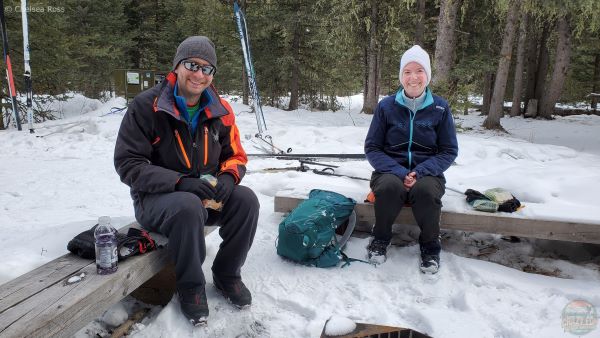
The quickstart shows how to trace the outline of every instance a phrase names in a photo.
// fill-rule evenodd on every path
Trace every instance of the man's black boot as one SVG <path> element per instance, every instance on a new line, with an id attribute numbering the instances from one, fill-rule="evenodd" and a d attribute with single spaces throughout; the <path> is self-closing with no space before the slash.
<path id="1" fill-rule="evenodd" d="M 251 293 L 242 281 L 241 278 L 219 278 L 217 275 L 213 274 L 213 280 L 215 286 L 225 298 L 238 308 L 245 308 L 251 306 L 252 300 Z"/>
<path id="2" fill-rule="evenodd" d="M 185 290 L 178 290 L 178 293 L 181 309 L 183 313 L 193 326 L 204 326 L 207 322 L 207 318 L 209 314 L 209 310 L 204 286 Z"/>

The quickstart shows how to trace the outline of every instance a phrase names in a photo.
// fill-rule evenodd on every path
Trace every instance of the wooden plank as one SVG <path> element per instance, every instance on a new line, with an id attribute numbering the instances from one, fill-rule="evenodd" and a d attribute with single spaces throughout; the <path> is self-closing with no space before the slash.
<path id="1" fill-rule="evenodd" d="M 457 230 L 490 233 L 523 237 L 600 244 L 600 223 L 582 223 L 562 221 L 529 219 L 500 213 L 487 213 L 474 211 L 467 213 L 462 213 L 443 211 L 440 224 L 442 229 Z M 375 221 L 374 206 L 369 203 L 357 203 L 355 210 L 357 214 L 357 225 L 356 230 L 370 232 L 371 228 Z M 274 203 L 276 212 L 288 213 L 298 205 L 304 199 L 299 197 L 293 197 L 276 195 Z M 398 227 L 404 224 L 416 225 L 415 221 L 410 208 L 403 208 L 395 222 L 394 228 L 397 232 Z"/>
<path id="2" fill-rule="evenodd" d="M 5 284 L 0 287 L 0 337 L 38 337 L 71 336 L 95 318 L 99 317 L 110 306 L 126 296 L 164 268 L 170 260 L 166 248 L 159 249 L 139 256 L 135 256 L 119 263 L 118 271 L 110 275 L 97 275 L 95 261 L 82 259 L 72 254 L 65 255 Z M 68 285 L 64 282 L 71 277 L 85 272 L 85 278 L 77 283 Z M 205 233 L 212 231 L 216 227 L 207 227 Z M 138 225 L 134 223 L 124 228 Z"/>
<path id="3" fill-rule="evenodd" d="M 92 261 L 88 259 L 84 259 L 72 254 L 66 254 L 4 284 L 0 286 L 0 315 L 8 308 L 28 298 L 32 297 L 36 294 L 57 283 L 63 282 L 64 278 L 72 276 L 91 263 Z M 136 221 L 118 230 L 125 233 L 129 227 L 139 227 Z"/>
<path id="4" fill-rule="evenodd" d="M 0 286 L 0 315 L 7 309 L 51 286 L 64 280 L 65 276 L 72 276 L 86 266 L 90 264 L 90 260 L 81 258 L 74 255 L 65 255 L 44 265 Z"/>
<path id="5" fill-rule="evenodd" d="M 1 313 L 0 326 L 0 332 L 1 336 L 14 337 L 31 336 L 38 337 L 61 336 L 71 336 L 92 320 L 100 315 L 109 307 L 121 299 L 159 271 L 167 261 L 167 250 L 161 249 L 140 256 L 132 257 L 119 264 L 119 268 L 116 273 L 107 276 L 97 275 L 95 262 L 91 261 L 74 274 L 86 273 L 86 277 L 80 282 L 69 285 L 64 284 L 64 279 L 47 287 L 43 291 L 23 300 Z"/>

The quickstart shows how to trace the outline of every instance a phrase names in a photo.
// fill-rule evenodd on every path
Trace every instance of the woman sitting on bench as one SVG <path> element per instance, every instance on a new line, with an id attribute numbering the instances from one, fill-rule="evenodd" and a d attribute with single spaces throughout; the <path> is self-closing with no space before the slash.
<path id="1" fill-rule="evenodd" d="M 445 180 L 443 172 L 448 169 L 458 154 L 458 147 L 454 123 L 448 103 L 442 98 L 432 94 L 428 86 L 431 79 L 431 69 L 429 55 L 420 46 L 415 45 L 404 53 L 401 59 L 399 76 L 402 87 L 397 93 L 381 100 L 376 109 L 365 142 L 365 151 L 367 159 L 374 169 L 370 184 L 375 197 L 374 207 L 376 220 L 373 230 L 373 239 L 367 249 L 369 260 L 377 264 L 383 264 L 392 235 L 392 225 L 405 203 L 410 203 L 415 218 L 421 230 L 419 241 L 421 254 L 420 270 L 424 273 L 438 273 L 441 247 L 439 236 L 441 207 L 441 198 L 445 191 Z"/>

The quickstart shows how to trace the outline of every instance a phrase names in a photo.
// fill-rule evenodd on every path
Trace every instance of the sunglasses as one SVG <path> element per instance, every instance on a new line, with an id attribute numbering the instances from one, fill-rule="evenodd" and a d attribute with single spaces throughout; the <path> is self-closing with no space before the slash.
<path id="1" fill-rule="evenodd" d="M 201 65 L 193 61 L 190 61 L 186 60 L 181 62 L 183 64 L 184 68 L 188 70 L 194 72 L 198 72 L 200 69 L 204 75 L 213 75 L 216 73 L 216 69 L 214 66 L 208 65 Z"/>

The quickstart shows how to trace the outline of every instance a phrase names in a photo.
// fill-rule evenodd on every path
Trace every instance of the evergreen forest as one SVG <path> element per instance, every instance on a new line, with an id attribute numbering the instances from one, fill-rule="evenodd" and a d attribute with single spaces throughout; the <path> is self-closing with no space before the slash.
<path id="1" fill-rule="evenodd" d="M 337 98 L 362 93 L 364 97 L 363 113 L 372 113 L 381 95 L 387 95 L 398 90 L 399 61 L 403 51 L 418 43 L 429 52 L 432 62 L 432 90 L 450 101 L 455 114 L 466 113 L 469 108 L 477 108 L 487 116 L 484 127 L 501 130 L 499 119 L 504 114 L 551 119 L 562 102 L 574 107 L 585 103 L 584 112 L 595 113 L 600 89 L 600 0 L 240 0 L 240 4 L 245 11 L 257 82 L 263 103 L 292 111 L 301 106 L 316 110 L 336 110 L 341 108 Z M 111 93 L 111 75 L 115 69 L 143 69 L 169 71 L 176 48 L 182 40 L 191 35 L 207 35 L 217 46 L 218 68 L 214 83 L 220 92 L 239 95 L 247 102 L 248 92 L 239 37 L 234 19 L 232 0 L 71 0 L 47 1 L 31 0 L 28 5 L 29 34 L 33 87 L 35 97 L 59 98 L 63 93 L 78 92 L 92 98 L 106 99 Z M 23 95 L 23 42 L 20 0 L 8 0 L 4 4 L 8 39 L 17 91 Z M 35 117 L 37 121 L 54 118 L 37 105 Z M 481 104 L 474 104 L 469 97 L 482 97 Z M 6 81 L 2 81 L 3 95 L 7 98 Z M 504 102 L 513 102 L 512 107 L 505 107 Z"/>

